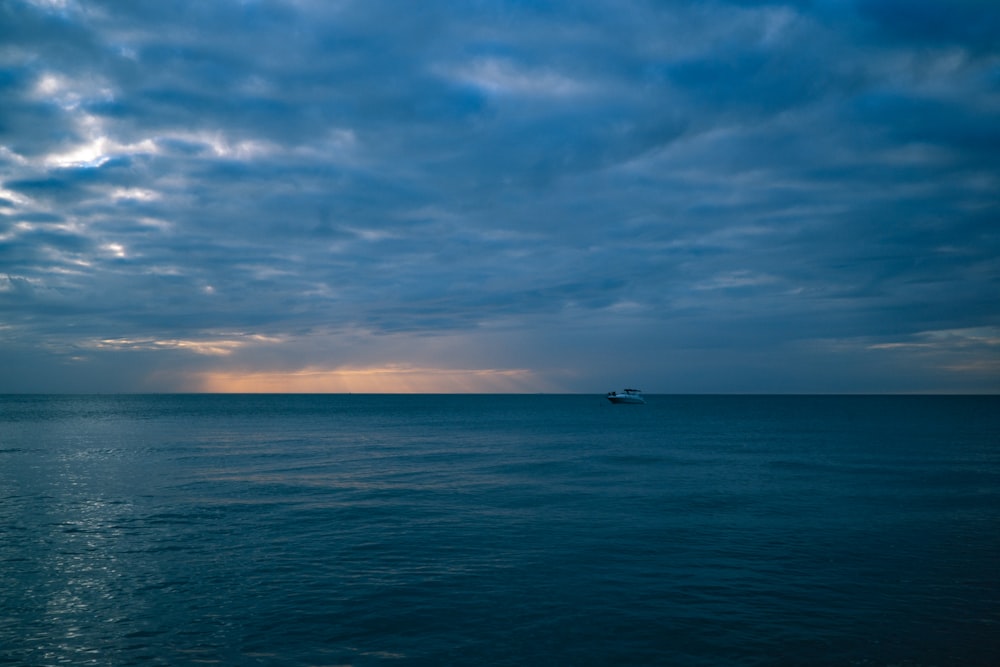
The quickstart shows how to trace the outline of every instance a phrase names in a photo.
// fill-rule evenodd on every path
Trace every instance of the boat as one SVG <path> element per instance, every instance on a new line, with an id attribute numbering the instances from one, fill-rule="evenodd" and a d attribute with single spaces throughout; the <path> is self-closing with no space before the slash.
<path id="1" fill-rule="evenodd" d="M 641 390 L 636 389 L 626 388 L 620 393 L 615 391 L 609 392 L 606 396 L 609 401 L 615 404 L 644 404 L 645 402 Z"/>

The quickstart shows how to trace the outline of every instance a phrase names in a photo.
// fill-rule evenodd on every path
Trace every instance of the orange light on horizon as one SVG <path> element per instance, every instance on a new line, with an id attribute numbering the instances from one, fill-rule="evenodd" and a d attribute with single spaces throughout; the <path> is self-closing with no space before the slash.
<path id="1" fill-rule="evenodd" d="M 520 393 L 540 390 L 532 371 L 525 369 L 456 369 L 418 368 L 392 365 L 383 367 L 328 369 L 305 369 L 294 371 L 263 371 L 233 372 L 211 371 L 194 374 L 192 378 L 192 389 L 197 392 L 214 393 Z"/>

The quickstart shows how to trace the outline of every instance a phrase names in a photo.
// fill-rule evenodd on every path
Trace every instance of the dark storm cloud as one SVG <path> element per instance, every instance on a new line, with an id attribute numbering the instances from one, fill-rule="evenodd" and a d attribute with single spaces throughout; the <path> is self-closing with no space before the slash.
<path id="1" fill-rule="evenodd" d="M 994 56 L 1000 44 L 1000 14 L 992 3 L 982 0 L 956 0 L 952 2 L 939 2 L 911 3 L 904 0 L 859 0 L 858 5 L 859 13 L 876 24 L 883 34 L 906 45 L 921 44 L 933 46 L 954 45 L 966 49 L 973 55 Z"/>
<path id="2" fill-rule="evenodd" d="M 101 361 L 110 373 L 134 360 L 152 373 L 191 352 L 286 367 L 407 361 L 407 343 L 423 364 L 531 368 L 556 388 L 586 390 L 626 373 L 658 390 L 916 390 L 990 387 L 998 323 L 997 163 L 1000 56 L 995 35 L 1000 11 L 989 3 L 809 2 L 418 3 L 401 20 L 397 3 L 279 1 L 147 3 L 0 0 L 0 341 L 71 375 Z M 879 383 L 872 354 L 888 364 L 921 363 L 904 384 Z M 442 353 L 433 340 L 458 341 Z"/>

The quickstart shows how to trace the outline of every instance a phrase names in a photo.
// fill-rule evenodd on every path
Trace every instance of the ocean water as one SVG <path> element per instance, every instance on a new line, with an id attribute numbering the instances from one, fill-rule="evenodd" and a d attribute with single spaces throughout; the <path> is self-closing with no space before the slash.
<path id="1" fill-rule="evenodd" d="M 1000 666 L 1000 397 L 903 397 L 649 396 L 645 406 L 612 406 L 600 396 L 132 395 L 125 396 L 0 396 L 0 665 L 793 665 Z"/>

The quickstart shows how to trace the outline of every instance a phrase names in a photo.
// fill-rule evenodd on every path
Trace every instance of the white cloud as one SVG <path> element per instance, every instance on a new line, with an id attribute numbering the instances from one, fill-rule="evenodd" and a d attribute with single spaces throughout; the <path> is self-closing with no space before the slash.
<path id="1" fill-rule="evenodd" d="M 530 68 L 521 66 L 508 60 L 497 58 L 479 58 L 467 64 L 442 68 L 446 75 L 460 82 L 473 86 L 491 94 L 504 95 L 519 95 L 533 97 L 551 97 L 555 98 L 574 97 L 586 94 L 592 91 L 592 85 L 573 77 L 550 68 Z"/>

